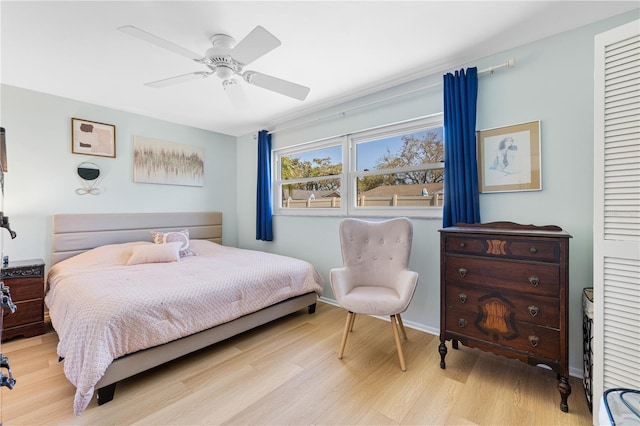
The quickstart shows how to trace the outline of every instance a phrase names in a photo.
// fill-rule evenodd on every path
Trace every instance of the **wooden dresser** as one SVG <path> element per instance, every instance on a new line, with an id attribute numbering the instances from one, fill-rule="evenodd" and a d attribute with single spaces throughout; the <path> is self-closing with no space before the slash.
<path id="1" fill-rule="evenodd" d="M 557 373 L 562 411 L 568 411 L 567 399 L 571 392 L 568 371 L 568 313 L 569 235 L 557 226 L 544 226 L 522 225 L 509 222 L 496 222 L 484 224 L 462 224 L 441 230 L 441 324 L 439 352 L 441 357 L 441 368 L 445 369 L 446 341 L 452 340 L 453 349 L 458 349 L 458 342 L 533 365 L 544 364 Z"/>
<path id="2" fill-rule="evenodd" d="M 15 313 L 5 316 L 3 320 L 2 341 L 18 336 L 31 337 L 44 333 L 44 262 L 40 259 L 27 260 L 11 262 L 1 270 L 1 278 L 5 285 L 9 288 L 12 299 L 17 308 Z"/>

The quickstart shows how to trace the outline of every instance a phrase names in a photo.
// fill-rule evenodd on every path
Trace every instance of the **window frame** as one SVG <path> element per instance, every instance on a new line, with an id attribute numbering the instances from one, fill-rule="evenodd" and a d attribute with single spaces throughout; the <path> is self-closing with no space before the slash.
<path id="1" fill-rule="evenodd" d="M 317 141 L 309 142 L 293 146 L 273 150 L 272 156 L 273 172 L 272 180 L 273 184 L 273 215 L 310 216 L 343 216 L 347 214 L 346 198 L 344 196 L 344 186 L 347 173 L 345 172 L 348 156 L 345 150 L 346 136 L 340 136 Z M 340 207 L 336 208 L 308 208 L 282 207 L 282 186 L 284 181 L 280 179 L 281 173 L 281 157 L 328 148 L 340 145 L 342 157 L 342 173 L 338 175 L 323 176 L 316 178 L 303 178 L 287 180 L 288 183 L 310 182 L 319 180 L 340 179 Z"/>
<path id="2" fill-rule="evenodd" d="M 342 136 L 304 143 L 274 150 L 272 154 L 273 186 L 273 195 L 274 215 L 309 216 L 354 216 L 387 217 L 403 216 L 425 218 L 441 219 L 443 206 L 420 207 L 357 207 L 357 181 L 359 177 L 383 174 L 433 169 L 444 169 L 444 162 L 430 165 L 421 165 L 380 170 L 358 171 L 357 167 L 356 144 L 437 128 L 444 128 L 444 121 L 443 112 L 427 116 L 356 132 Z M 280 157 L 327 148 L 342 144 L 342 173 L 335 177 L 341 179 L 340 188 L 341 200 L 339 208 L 290 208 L 282 207 L 281 200 L 282 185 L 280 165 Z M 302 178 L 290 182 L 313 181 L 321 178 Z"/>

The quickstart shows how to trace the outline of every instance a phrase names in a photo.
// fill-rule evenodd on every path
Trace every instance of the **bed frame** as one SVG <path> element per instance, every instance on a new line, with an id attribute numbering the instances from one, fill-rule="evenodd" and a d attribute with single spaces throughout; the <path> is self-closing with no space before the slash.
<path id="1" fill-rule="evenodd" d="M 102 245 L 138 241 L 151 241 L 150 230 L 164 231 L 187 229 L 192 239 L 204 239 L 222 244 L 222 214 L 218 212 L 188 212 L 186 213 L 137 213 L 103 214 L 62 214 L 53 216 L 53 247 L 52 260 L 54 264 L 72 256 Z M 315 312 L 317 294 L 313 292 L 289 299 L 237 319 L 177 340 L 121 357 L 113 361 L 95 387 L 99 406 L 113 399 L 117 382 L 183 356 L 307 307 L 309 314 Z"/>

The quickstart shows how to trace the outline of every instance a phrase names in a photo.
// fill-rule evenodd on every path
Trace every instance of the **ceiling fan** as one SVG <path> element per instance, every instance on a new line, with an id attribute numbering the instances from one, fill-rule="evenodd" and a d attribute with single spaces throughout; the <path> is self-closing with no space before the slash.
<path id="1" fill-rule="evenodd" d="M 295 83 L 254 71 L 245 71 L 244 67 L 277 47 L 281 44 L 280 40 L 261 26 L 257 26 L 243 39 L 238 43 L 230 36 L 223 34 L 217 34 L 210 37 L 213 46 L 205 52 L 204 56 L 170 42 L 134 26 L 128 25 L 117 28 L 122 32 L 138 38 L 193 60 L 206 66 L 209 71 L 198 71 L 144 84 L 150 87 L 160 88 L 199 78 L 206 78 L 213 74 L 223 80 L 222 85 L 233 104 L 240 106 L 246 104 L 244 92 L 236 76 L 248 83 L 269 90 L 303 101 L 309 93 L 309 88 Z"/>

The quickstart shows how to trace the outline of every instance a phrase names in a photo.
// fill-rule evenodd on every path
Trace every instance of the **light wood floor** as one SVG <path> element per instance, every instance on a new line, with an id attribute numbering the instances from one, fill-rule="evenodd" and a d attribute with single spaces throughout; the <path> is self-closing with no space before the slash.
<path id="1" fill-rule="evenodd" d="M 403 343 L 407 372 L 400 371 L 389 321 L 358 315 L 342 361 L 337 357 L 346 311 L 320 302 L 314 315 L 302 311 L 118 384 L 114 400 L 99 407 L 94 399 L 80 417 L 73 416 L 72 403 L 75 389 L 66 379 L 56 355 L 57 335 L 52 331 L 34 338 L 13 340 L 2 344 L 2 351 L 8 356 L 17 385 L 12 391 L 2 387 L 2 422 L 6 425 L 144 424 L 149 425 L 172 424 L 190 425 L 219 424 L 242 425 L 256 424 L 329 425 L 347 424 L 372 425 L 591 425 L 591 420 L 580 379 L 571 378 L 572 394 L 569 398 L 569 413 L 560 412 L 555 373 L 461 346 L 456 352 L 448 343 L 447 369 L 439 369 L 438 337 L 407 328 L 408 340 Z"/>

